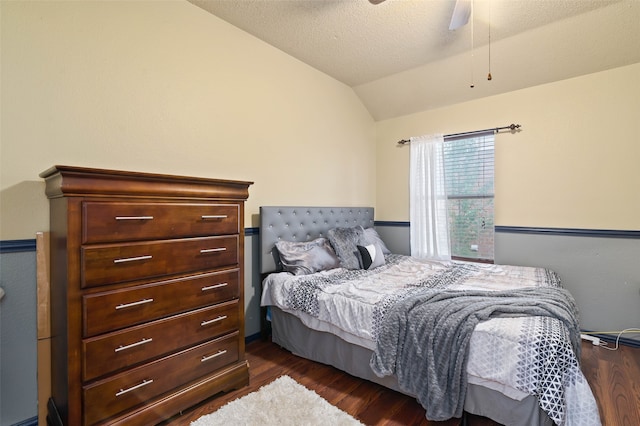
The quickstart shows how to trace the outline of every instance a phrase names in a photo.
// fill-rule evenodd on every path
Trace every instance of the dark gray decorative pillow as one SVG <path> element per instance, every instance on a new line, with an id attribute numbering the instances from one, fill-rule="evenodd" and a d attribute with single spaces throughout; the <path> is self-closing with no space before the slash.
<path id="1" fill-rule="evenodd" d="M 346 228 L 335 228 L 328 231 L 327 236 L 337 255 L 343 268 L 350 269 L 360 269 L 360 265 L 357 246 L 364 234 L 364 230 L 361 225 L 356 227 Z"/>
<path id="2" fill-rule="evenodd" d="M 382 253 L 387 254 L 391 254 L 391 252 L 386 246 L 384 242 L 374 228 L 365 228 L 364 231 L 364 238 L 366 242 L 360 245 L 377 244 L 382 248 Z"/>
<path id="3" fill-rule="evenodd" d="M 361 258 L 362 265 L 362 269 L 372 269 L 379 266 L 383 265 L 385 261 L 384 255 L 381 246 L 376 243 L 365 246 L 357 245 Z"/>
<path id="4" fill-rule="evenodd" d="M 340 262 L 329 242 L 326 238 L 318 238 L 314 240 L 306 242 L 298 242 L 278 241 L 275 245 L 279 253 L 280 260 L 284 270 L 295 275 L 305 275 L 324 270 L 332 269 L 340 267 Z"/>

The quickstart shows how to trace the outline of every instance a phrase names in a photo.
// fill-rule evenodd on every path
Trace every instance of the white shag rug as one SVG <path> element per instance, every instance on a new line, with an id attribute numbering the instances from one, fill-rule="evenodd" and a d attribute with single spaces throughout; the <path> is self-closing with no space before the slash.
<path id="1" fill-rule="evenodd" d="M 355 425 L 364 426 L 361 422 L 331 404 L 312 391 L 285 375 L 262 387 L 257 391 L 228 403 L 213 413 L 205 415 L 190 424 L 191 426 L 238 425 L 276 425 L 280 426 L 291 425 L 341 425 L 348 426 Z"/>

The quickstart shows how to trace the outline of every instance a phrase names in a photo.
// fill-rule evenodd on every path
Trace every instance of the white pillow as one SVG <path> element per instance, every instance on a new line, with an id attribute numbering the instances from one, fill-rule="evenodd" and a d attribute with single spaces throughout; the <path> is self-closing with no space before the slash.
<path id="1" fill-rule="evenodd" d="M 373 244 L 378 243 L 381 248 L 383 254 L 391 254 L 391 252 L 386 246 L 384 242 L 374 228 L 364 228 L 364 237 L 367 241 L 367 244 Z"/>
<path id="2" fill-rule="evenodd" d="M 372 269 L 379 266 L 385 264 L 385 260 L 384 255 L 382 249 L 378 243 L 363 246 L 357 245 L 360 256 L 362 269 Z"/>

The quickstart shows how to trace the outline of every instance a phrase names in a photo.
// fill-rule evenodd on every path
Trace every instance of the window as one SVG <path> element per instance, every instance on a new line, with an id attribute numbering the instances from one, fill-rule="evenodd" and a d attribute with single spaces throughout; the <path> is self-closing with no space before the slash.
<path id="1" fill-rule="evenodd" d="M 494 136 L 492 132 L 468 137 L 445 138 L 444 149 L 444 164 L 450 239 L 452 257 L 465 260 L 488 261 L 492 262 L 494 258 Z"/>

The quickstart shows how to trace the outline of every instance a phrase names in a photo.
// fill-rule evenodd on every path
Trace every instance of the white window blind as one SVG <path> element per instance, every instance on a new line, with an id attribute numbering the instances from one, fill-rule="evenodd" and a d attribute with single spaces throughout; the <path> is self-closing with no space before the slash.
<path id="1" fill-rule="evenodd" d="M 493 261 L 494 257 L 494 136 L 493 132 L 464 137 L 445 138 L 444 153 L 445 182 L 448 200 L 447 205 L 448 211 L 451 252 L 453 257 L 476 260 Z"/>

